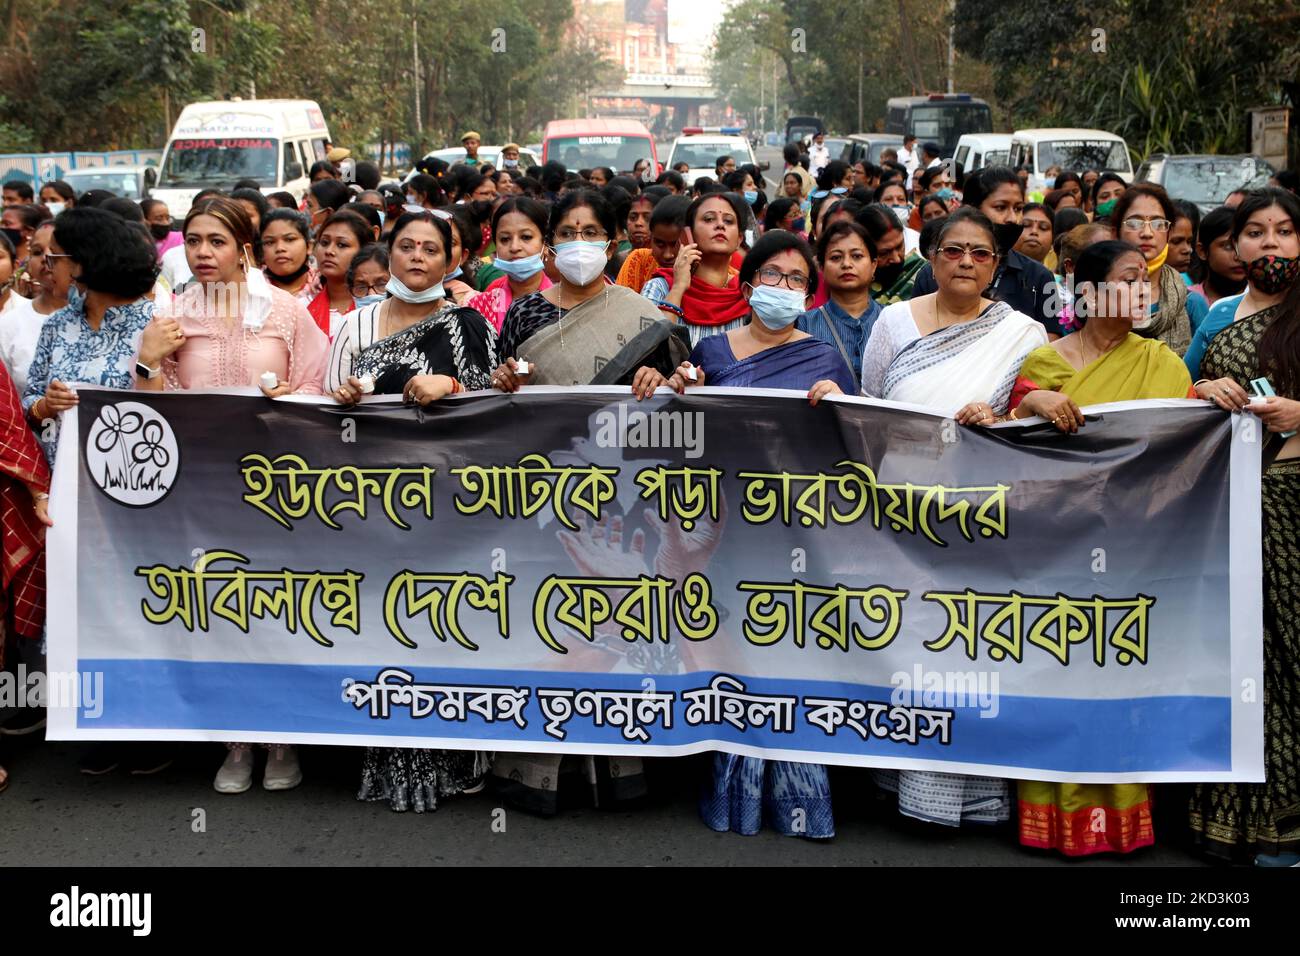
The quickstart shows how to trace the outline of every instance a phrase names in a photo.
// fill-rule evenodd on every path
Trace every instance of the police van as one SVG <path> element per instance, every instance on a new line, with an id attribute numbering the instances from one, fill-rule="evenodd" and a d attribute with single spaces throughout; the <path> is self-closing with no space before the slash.
<path id="1" fill-rule="evenodd" d="M 229 192 L 241 178 L 256 180 L 264 193 L 287 191 L 300 201 L 310 184 L 307 174 L 312 164 L 325 159 L 330 136 L 323 114 L 315 101 L 270 99 L 234 100 L 189 103 L 179 115 L 163 154 L 157 184 L 150 194 L 167 204 L 175 218 L 182 219 L 199 190 L 214 188 Z"/>

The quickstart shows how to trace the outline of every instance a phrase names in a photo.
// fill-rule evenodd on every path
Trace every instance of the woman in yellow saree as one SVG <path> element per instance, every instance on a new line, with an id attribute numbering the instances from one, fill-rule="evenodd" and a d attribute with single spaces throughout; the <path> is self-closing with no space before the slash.
<path id="1" fill-rule="evenodd" d="M 1130 400 L 1195 397 L 1188 371 L 1178 355 L 1159 339 L 1145 339 L 1131 332 L 1133 322 L 1148 315 L 1149 281 L 1144 257 L 1137 248 L 1121 241 L 1104 241 L 1088 247 L 1078 259 L 1075 274 L 1079 325 L 1074 333 L 1031 352 L 1024 362 L 1011 399 L 1014 419 L 1038 415 L 1071 433 L 1084 424 L 1080 406 Z M 1077 856 L 1107 851 L 1125 853 L 1154 843 L 1150 789 L 1148 784 L 1082 784 L 1021 781 L 1018 787 L 1019 832 L 1021 844 Z"/>

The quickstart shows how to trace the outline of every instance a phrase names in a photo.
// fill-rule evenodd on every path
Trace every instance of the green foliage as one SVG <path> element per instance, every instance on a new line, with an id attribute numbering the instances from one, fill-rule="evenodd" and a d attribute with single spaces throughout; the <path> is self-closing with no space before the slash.
<path id="1" fill-rule="evenodd" d="M 327 117 L 335 140 L 354 149 L 374 140 L 407 140 L 434 147 L 456 141 L 461 128 L 478 128 L 487 142 L 526 138 L 589 91 L 617 81 L 621 70 L 585 46 L 573 28 L 572 0 L 327 0 L 304 4 L 295 0 L 14 0 L 16 28 L 6 39 L 0 66 L 0 139 L 15 151 L 160 146 L 180 109 L 190 101 L 254 96 L 317 99 Z M 418 40 L 420 116 L 416 117 L 413 42 Z"/>

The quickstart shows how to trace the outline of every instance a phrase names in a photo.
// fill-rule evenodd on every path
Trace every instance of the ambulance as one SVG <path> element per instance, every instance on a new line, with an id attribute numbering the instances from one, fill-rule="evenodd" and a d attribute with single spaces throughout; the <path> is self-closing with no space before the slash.
<path id="1" fill-rule="evenodd" d="M 309 185 L 308 172 L 313 163 L 325 159 L 331 137 L 318 103 L 310 100 L 256 99 L 200 102 L 187 105 L 178 118 L 163 153 L 157 185 L 151 191 L 151 197 L 165 202 L 175 219 L 182 220 L 198 192 L 209 187 L 228 192 L 242 179 L 255 180 L 263 193 L 287 191 L 300 201 Z"/>

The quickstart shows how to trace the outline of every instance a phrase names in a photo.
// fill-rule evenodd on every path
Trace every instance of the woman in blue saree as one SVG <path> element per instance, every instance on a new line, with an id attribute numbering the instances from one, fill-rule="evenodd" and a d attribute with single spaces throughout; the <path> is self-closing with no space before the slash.
<path id="1" fill-rule="evenodd" d="M 825 390 L 832 381 L 848 394 L 856 387 L 853 375 L 836 348 L 795 328 L 795 320 L 803 313 L 816 290 L 817 272 L 811 247 L 795 234 L 778 229 L 763 236 L 748 253 L 738 274 L 742 293 L 750 303 L 750 322 L 735 330 L 701 339 L 691 353 L 691 364 L 680 367 L 668 382 L 679 394 L 688 386 L 707 384 L 717 386 L 797 389 L 812 394 L 815 385 Z M 715 753 L 711 781 L 699 804 L 702 818 L 711 829 L 757 835 L 764 822 L 782 834 L 824 839 L 834 836 L 830 788 L 825 765 L 789 762 Z"/>

